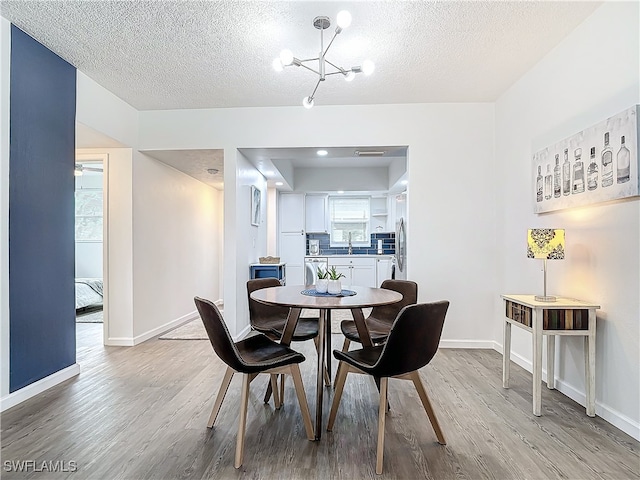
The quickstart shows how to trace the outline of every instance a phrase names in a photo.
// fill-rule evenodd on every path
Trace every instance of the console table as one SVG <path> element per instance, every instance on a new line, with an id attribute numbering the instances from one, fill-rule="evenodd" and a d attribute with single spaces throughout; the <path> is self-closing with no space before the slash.
<path id="1" fill-rule="evenodd" d="M 542 351 L 542 337 L 547 334 L 547 385 L 550 390 L 555 388 L 554 366 L 555 362 L 555 335 L 585 336 L 585 370 L 586 412 L 588 416 L 595 416 L 595 357 L 596 335 L 596 310 L 601 306 L 573 299 L 558 297 L 556 302 L 543 302 L 535 300 L 534 295 L 502 295 L 505 313 L 503 353 L 503 388 L 509 388 L 511 337 L 511 325 L 515 325 L 532 333 L 533 351 L 533 415 L 541 416 Z"/>

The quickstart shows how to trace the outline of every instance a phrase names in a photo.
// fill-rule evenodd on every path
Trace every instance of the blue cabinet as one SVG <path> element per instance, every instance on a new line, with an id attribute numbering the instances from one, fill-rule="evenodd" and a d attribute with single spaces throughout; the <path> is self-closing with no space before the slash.
<path id="1" fill-rule="evenodd" d="M 276 264 L 250 264 L 250 279 L 267 278 L 277 278 L 284 286 L 286 277 L 285 272 L 285 263 L 280 263 Z"/>

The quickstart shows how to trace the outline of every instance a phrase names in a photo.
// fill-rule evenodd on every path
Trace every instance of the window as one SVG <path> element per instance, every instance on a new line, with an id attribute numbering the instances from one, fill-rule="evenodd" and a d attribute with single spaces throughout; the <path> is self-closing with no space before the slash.
<path id="1" fill-rule="evenodd" d="M 344 196 L 330 196 L 329 201 L 330 227 L 330 241 L 332 247 L 344 247 L 348 245 L 349 239 L 349 234 L 351 234 L 351 241 L 353 246 L 371 247 L 369 218 L 370 220 L 370 197 Z"/>

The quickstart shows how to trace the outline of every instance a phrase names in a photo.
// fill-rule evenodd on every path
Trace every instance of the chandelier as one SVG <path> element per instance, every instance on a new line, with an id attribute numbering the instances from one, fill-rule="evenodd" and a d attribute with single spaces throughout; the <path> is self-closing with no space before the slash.
<path id="1" fill-rule="evenodd" d="M 337 16 L 337 26 L 333 35 L 325 50 L 323 32 L 331 26 L 329 17 L 325 16 L 319 16 L 314 18 L 313 23 L 314 27 L 320 31 L 320 52 L 318 57 L 301 60 L 295 57 L 289 49 L 282 50 L 279 57 L 274 60 L 272 65 L 275 70 L 279 72 L 283 70 L 285 66 L 292 66 L 303 67 L 316 74 L 319 77 L 312 94 L 304 98 L 302 103 L 305 108 L 309 109 L 313 107 L 316 92 L 321 82 L 325 81 L 326 77 L 330 75 L 342 75 L 346 81 L 351 81 L 355 77 L 356 73 L 363 73 L 370 76 L 374 69 L 374 63 L 370 60 L 365 60 L 361 66 L 354 66 L 348 69 L 338 66 L 326 59 L 327 53 L 336 37 L 340 33 L 351 24 L 351 14 L 347 11 L 340 11 Z M 319 66 L 317 70 L 305 64 L 309 62 L 317 62 Z"/>

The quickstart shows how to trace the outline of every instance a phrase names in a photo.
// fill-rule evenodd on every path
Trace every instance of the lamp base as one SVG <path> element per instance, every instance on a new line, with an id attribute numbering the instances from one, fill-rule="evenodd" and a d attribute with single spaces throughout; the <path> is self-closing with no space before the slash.
<path id="1" fill-rule="evenodd" d="M 537 295 L 533 297 L 536 301 L 545 302 L 553 302 L 557 301 L 557 297 L 555 296 L 546 296 L 548 295 L 540 296 Z"/>

